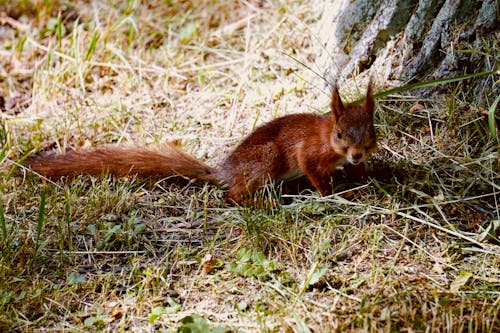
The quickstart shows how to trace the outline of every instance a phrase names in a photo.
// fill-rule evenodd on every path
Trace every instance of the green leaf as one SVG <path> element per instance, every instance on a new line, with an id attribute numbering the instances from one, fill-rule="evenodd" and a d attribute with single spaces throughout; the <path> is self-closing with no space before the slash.
<path id="1" fill-rule="evenodd" d="M 158 306 L 158 307 L 153 308 L 148 318 L 149 323 L 151 324 L 155 322 L 156 320 L 157 319 L 167 312 L 166 307 L 162 306 Z"/>
<path id="2" fill-rule="evenodd" d="M 243 301 L 239 302 L 235 305 L 236 309 L 240 312 L 242 312 L 247 310 L 249 306 L 247 302 Z"/>
<path id="3" fill-rule="evenodd" d="M 143 224 L 139 224 L 135 226 L 134 230 L 134 234 L 138 234 L 144 232 L 146 230 L 146 226 Z"/>
<path id="4" fill-rule="evenodd" d="M 181 43 L 186 44 L 190 42 L 195 36 L 197 32 L 198 28 L 198 23 L 194 22 L 190 22 L 180 30 L 179 35 L 179 39 Z"/>
<path id="5" fill-rule="evenodd" d="M 93 316 L 89 317 L 84 320 L 84 326 L 88 328 L 91 328 L 95 326 L 99 326 L 103 325 L 105 320 L 107 320 L 107 316 L 102 314 L 100 314 Z"/>
<path id="6" fill-rule="evenodd" d="M 463 287 L 466 284 L 471 277 L 473 277 L 473 274 L 469 272 L 460 272 L 459 276 L 450 284 L 450 291 L 453 292 L 458 292 L 462 286 Z"/>
<path id="7" fill-rule="evenodd" d="M 210 332 L 211 333 L 223 333 L 228 332 L 228 330 L 226 326 L 222 324 L 216 327 L 211 329 Z"/>
<path id="8" fill-rule="evenodd" d="M 311 276 L 309 282 L 310 285 L 313 285 L 317 283 L 326 273 L 328 269 L 328 266 L 327 266 L 315 271 Z"/>
<path id="9" fill-rule="evenodd" d="M 93 224 L 91 224 L 87 226 L 87 229 L 94 238 L 97 238 L 97 230 L 95 225 Z"/>
<path id="10" fill-rule="evenodd" d="M 278 263 L 268 260 L 266 256 L 262 252 L 254 251 L 249 250 L 245 248 L 241 248 L 238 252 L 238 260 L 227 264 L 226 269 L 233 273 L 247 277 L 263 277 L 269 275 L 270 273 L 279 269 Z"/>
<path id="11" fill-rule="evenodd" d="M 86 280 L 86 276 L 75 272 L 73 273 L 72 273 L 67 277 L 66 282 L 71 285 L 78 285 L 84 283 Z"/>
<path id="12" fill-rule="evenodd" d="M 244 262 L 249 262 L 252 256 L 252 252 L 248 249 L 244 248 L 241 248 L 238 252 L 238 257 L 239 261 Z"/>
<path id="13" fill-rule="evenodd" d="M 122 225 L 114 225 L 112 228 L 107 231 L 105 235 L 105 239 L 108 239 L 113 235 L 120 232 L 122 227 L 120 226 Z"/>
<path id="14" fill-rule="evenodd" d="M 168 298 L 168 302 L 170 306 L 167 307 L 163 306 L 159 306 L 152 309 L 150 314 L 148 318 L 149 323 L 155 323 L 153 322 L 164 314 L 172 314 L 177 312 L 180 311 L 180 310 L 182 306 L 174 300 L 170 298 Z"/>
<path id="15" fill-rule="evenodd" d="M 182 325 L 178 328 L 177 332 L 182 333 L 223 333 L 228 331 L 226 325 L 219 325 L 211 329 L 209 325 L 199 314 L 192 314 L 181 319 Z"/>
<path id="16" fill-rule="evenodd" d="M 267 259 L 264 253 L 255 251 L 252 254 L 252 261 L 257 264 L 261 264 L 261 265 L 267 261 Z"/>
<path id="17" fill-rule="evenodd" d="M 46 24 L 46 29 L 50 31 L 55 31 L 58 25 L 59 19 L 56 17 L 49 19 Z"/>

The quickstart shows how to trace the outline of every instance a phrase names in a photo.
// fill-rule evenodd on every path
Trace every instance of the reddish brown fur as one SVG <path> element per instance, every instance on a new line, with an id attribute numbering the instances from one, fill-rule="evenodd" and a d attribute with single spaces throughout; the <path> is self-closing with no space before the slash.
<path id="1" fill-rule="evenodd" d="M 167 145 L 159 149 L 150 149 L 135 147 L 101 147 L 88 151 L 73 151 L 60 155 L 55 154 L 33 157 L 27 162 L 35 172 L 52 179 L 67 177 L 73 177 L 81 174 L 95 176 L 110 174 L 120 177 L 128 175 L 135 174 L 145 177 L 168 175 L 178 175 L 190 178 L 197 178 L 210 181 L 210 176 L 215 170 L 180 150 L 172 145 Z"/>
<path id="2" fill-rule="evenodd" d="M 172 145 L 159 149 L 103 147 L 88 151 L 70 152 L 65 154 L 34 157 L 28 161 L 29 166 L 37 173 L 50 178 L 72 177 L 79 174 L 98 176 L 105 174 L 120 176 L 134 174 L 142 177 L 178 175 L 228 186 L 228 200 L 237 203 L 242 203 L 244 199 L 263 186 L 269 179 L 280 180 L 303 174 L 321 194 L 325 195 L 331 192 L 330 175 L 333 169 L 345 160 L 356 165 L 365 160 L 376 148 L 376 141 L 373 124 L 374 101 L 370 85 L 364 105 L 346 106 L 342 104 L 337 88 L 333 88 L 330 117 L 311 114 L 295 114 L 278 118 L 259 127 L 243 140 L 218 168 L 210 167 Z"/>

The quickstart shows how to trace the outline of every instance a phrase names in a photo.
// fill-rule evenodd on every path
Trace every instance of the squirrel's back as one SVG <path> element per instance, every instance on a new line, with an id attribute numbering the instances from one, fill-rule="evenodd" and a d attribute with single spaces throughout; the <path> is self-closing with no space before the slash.
<path id="1" fill-rule="evenodd" d="M 248 176 L 255 174 L 274 179 L 286 179 L 288 174 L 295 174 L 294 170 L 298 168 L 296 156 L 299 146 L 307 145 L 308 141 L 317 140 L 328 144 L 330 128 L 331 128 L 330 117 L 309 113 L 301 113 L 288 115 L 275 119 L 258 127 L 237 146 L 225 159 L 218 169 L 219 178 L 223 179 L 225 183 L 230 184 L 237 182 L 238 175 L 246 174 Z"/>

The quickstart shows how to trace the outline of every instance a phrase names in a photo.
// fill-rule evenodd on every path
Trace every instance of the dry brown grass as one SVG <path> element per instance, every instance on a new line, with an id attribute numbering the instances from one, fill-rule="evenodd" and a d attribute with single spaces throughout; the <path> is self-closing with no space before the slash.
<path id="1" fill-rule="evenodd" d="M 496 332 L 499 327 L 500 252 L 497 223 L 499 186 L 498 146 L 488 135 L 485 111 L 470 105 L 464 85 L 453 93 L 426 100 L 400 96 L 380 100 L 377 118 L 381 149 L 372 165 L 390 167 L 391 178 L 338 186 L 336 196 L 321 198 L 314 194 L 282 196 L 287 204 L 271 205 L 265 209 L 224 207 L 222 190 L 207 186 L 183 186 L 130 179 L 78 179 L 70 183 L 50 183 L 25 170 L 24 176 L 14 177 L 8 169 L 32 151 L 55 150 L 109 144 L 158 144 L 179 139 L 186 150 L 214 166 L 240 138 L 261 122 L 292 112 L 326 112 L 329 98 L 311 70 L 319 50 L 313 28 L 320 15 L 308 2 L 270 1 L 231 2 L 202 0 L 195 4 L 191 1 L 113 2 L 27 2 L 0 16 L 0 95 L 4 97 L 0 115 L 0 175 L 2 240 L 0 266 L 0 330 L 31 331 L 174 331 L 183 325 L 180 319 L 198 313 L 212 329 L 223 323 L 231 330 L 245 332 L 266 331 L 323 332 L 333 331 Z M 488 238 L 480 233 L 489 227 L 493 230 Z"/>

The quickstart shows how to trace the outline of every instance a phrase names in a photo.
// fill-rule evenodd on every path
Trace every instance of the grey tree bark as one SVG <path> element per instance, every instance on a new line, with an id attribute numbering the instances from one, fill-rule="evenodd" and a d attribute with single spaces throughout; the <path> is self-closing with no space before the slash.
<path id="1" fill-rule="evenodd" d="M 324 75 L 331 82 L 339 78 L 370 71 L 375 72 L 378 80 L 391 81 L 397 84 L 424 80 L 453 77 L 464 74 L 500 69 L 500 0 L 420 0 L 416 1 L 404 0 L 322 0 L 322 17 L 319 27 L 319 38 L 323 42 L 321 55 L 318 60 L 317 67 L 326 69 Z M 500 85 L 492 82 L 499 79 L 499 75 L 481 78 L 470 83 L 474 85 L 475 96 L 481 101 L 489 104 L 500 92 Z"/>

